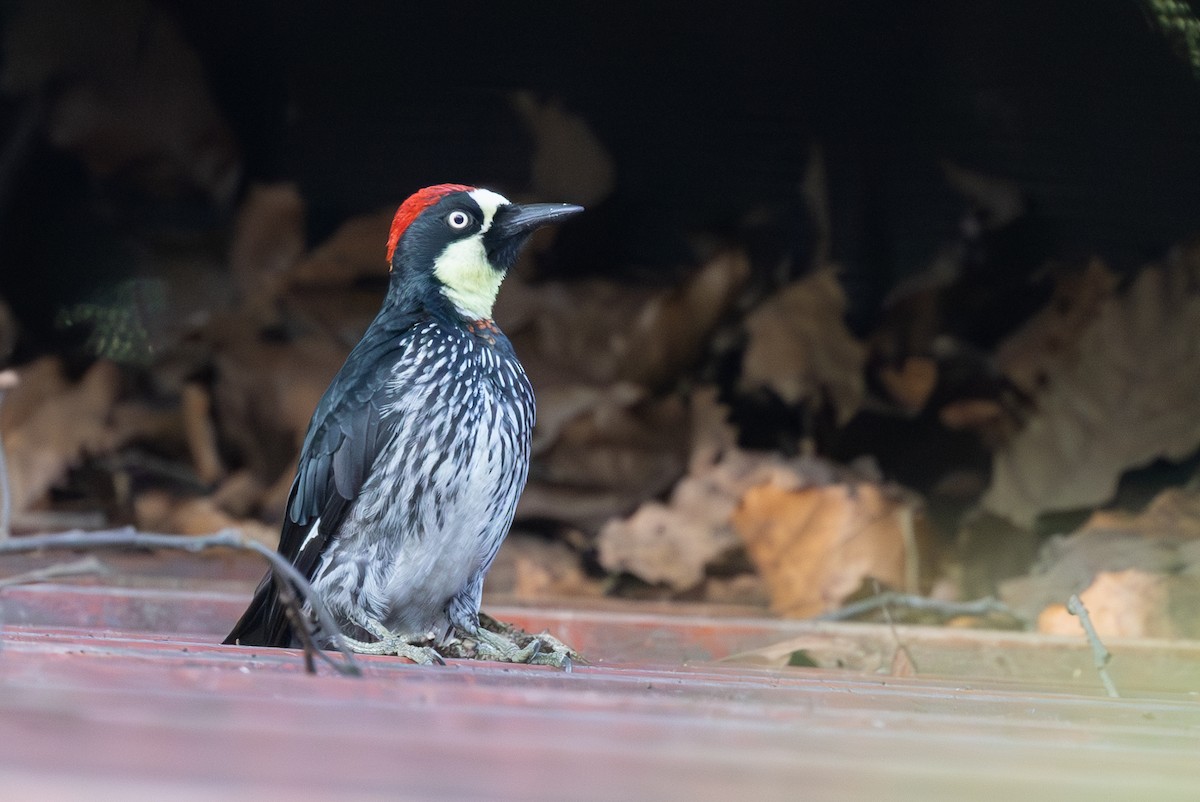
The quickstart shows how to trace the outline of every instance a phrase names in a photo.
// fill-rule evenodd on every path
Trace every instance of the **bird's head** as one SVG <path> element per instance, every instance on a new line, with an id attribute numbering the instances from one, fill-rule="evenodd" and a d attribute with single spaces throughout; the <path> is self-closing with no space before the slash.
<path id="1" fill-rule="evenodd" d="M 429 293 L 438 293 L 466 319 L 490 319 L 496 296 L 505 274 L 514 264 L 521 247 L 536 228 L 583 211 L 582 207 L 568 204 L 515 204 L 493 191 L 456 184 L 442 184 L 421 189 L 406 200 L 399 208 L 392 222 L 387 251 L 393 286 L 422 297 Z"/>

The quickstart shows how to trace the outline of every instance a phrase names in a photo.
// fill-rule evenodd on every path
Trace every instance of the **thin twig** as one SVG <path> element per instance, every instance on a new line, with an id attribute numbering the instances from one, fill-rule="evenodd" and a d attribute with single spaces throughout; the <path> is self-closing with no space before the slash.
<path id="1" fill-rule="evenodd" d="M 359 675 L 360 671 L 353 656 L 328 610 L 307 580 L 293 565 L 276 552 L 232 529 L 227 529 L 208 536 L 187 536 L 137 532 L 131 528 L 95 532 L 73 531 L 48 535 L 14 538 L 0 542 L 0 555 L 49 550 L 90 550 L 135 548 L 180 550 L 194 553 L 214 548 L 228 548 L 254 552 L 267 559 L 273 571 L 285 581 L 278 582 L 277 587 L 291 586 L 301 592 L 315 614 L 324 632 L 332 633 L 334 644 L 346 659 L 341 663 L 334 661 L 321 649 L 316 654 L 342 674 Z M 312 666 L 311 658 L 306 655 L 306 666 Z"/>
<path id="2" fill-rule="evenodd" d="M 915 529 L 914 516 L 914 508 L 909 504 L 903 504 L 897 512 L 904 553 L 905 590 L 911 594 L 919 590 L 921 568 L 920 563 L 920 556 Z"/>
<path id="3" fill-rule="evenodd" d="M 8 577 L 0 578 L 0 589 L 25 584 L 30 584 L 50 581 L 57 578 L 87 574 L 98 574 L 109 573 L 110 569 L 94 556 L 89 556 L 73 562 L 55 564 Z"/>
<path id="4" fill-rule="evenodd" d="M 11 496 L 2 432 L 0 430 L 0 541 L 8 539 L 11 534 Z M 0 372 L 0 410 L 1 412 L 6 392 L 17 384 L 17 373 L 10 369 Z"/>
<path id="5" fill-rule="evenodd" d="M 283 606 L 285 614 L 294 632 L 300 641 L 303 649 L 307 673 L 315 673 L 314 655 L 324 653 L 314 642 L 300 602 L 295 593 L 293 585 L 279 572 L 273 570 L 274 584 L 278 598 Z"/>
<path id="6" fill-rule="evenodd" d="M 1087 609 L 1078 594 L 1072 594 L 1068 600 L 1067 605 L 1068 611 L 1079 618 L 1092 651 L 1094 666 L 1110 698 L 1121 698 L 1107 670 L 1107 665 L 1111 659 L 1112 655 L 1102 643 L 1094 627 Z"/>
<path id="7" fill-rule="evenodd" d="M 1003 603 L 992 597 L 962 602 L 947 601 L 892 591 L 887 591 L 847 605 L 839 609 L 816 616 L 813 620 L 824 621 L 842 621 L 849 620 L 870 612 L 891 607 L 900 607 L 915 611 L 934 613 L 947 618 L 959 616 L 979 616 L 993 614 L 1007 615 L 1017 619 L 1014 612 Z"/>
<path id="8" fill-rule="evenodd" d="M 915 675 L 918 671 L 917 664 L 906 644 L 901 639 L 892 618 L 889 605 L 884 603 L 880 608 L 897 648 L 897 652 L 893 654 L 892 663 L 894 674 L 897 661 L 897 655 L 902 654 Z M 871 578 L 877 598 L 884 595 L 877 580 Z"/>

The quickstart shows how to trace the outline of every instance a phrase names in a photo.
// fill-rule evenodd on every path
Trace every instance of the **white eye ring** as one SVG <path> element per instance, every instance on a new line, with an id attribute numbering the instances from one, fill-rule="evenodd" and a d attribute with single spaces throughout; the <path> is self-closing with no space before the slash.
<path id="1" fill-rule="evenodd" d="M 465 229 L 471 223 L 471 218 L 467 213 L 460 210 L 450 212 L 446 219 L 450 227 L 458 230 Z"/>

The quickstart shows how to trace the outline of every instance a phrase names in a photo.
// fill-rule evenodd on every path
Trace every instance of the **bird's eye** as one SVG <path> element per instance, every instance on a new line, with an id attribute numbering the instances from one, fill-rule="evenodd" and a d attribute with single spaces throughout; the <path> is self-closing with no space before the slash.
<path id="1" fill-rule="evenodd" d="M 447 222 L 451 228 L 459 230 L 465 229 L 471 222 L 470 216 L 465 211 L 457 210 L 452 212 L 446 217 Z"/>

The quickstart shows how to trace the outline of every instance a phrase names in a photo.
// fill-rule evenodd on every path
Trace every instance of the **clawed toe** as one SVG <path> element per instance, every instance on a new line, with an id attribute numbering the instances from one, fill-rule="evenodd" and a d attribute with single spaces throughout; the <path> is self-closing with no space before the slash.
<path id="1" fill-rule="evenodd" d="M 464 653 L 460 656 L 502 662 L 554 666 L 569 672 L 577 661 L 582 662 L 582 658 L 567 645 L 547 634 L 533 636 L 507 627 L 505 632 L 495 632 L 480 626 L 471 631 L 459 630 L 460 640 L 458 646 Z"/>
<path id="2" fill-rule="evenodd" d="M 391 632 L 378 622 L 368 622 L 363 628 L 376 637 L 377 641 L 362 641 L 343 636 L 343 641 L 350 650 L 358 654 L 399 656 L 421 665 L 446 665 L 442 655 L 431 645 L 434 637 L 432 633 L 404 634 Z"/>

